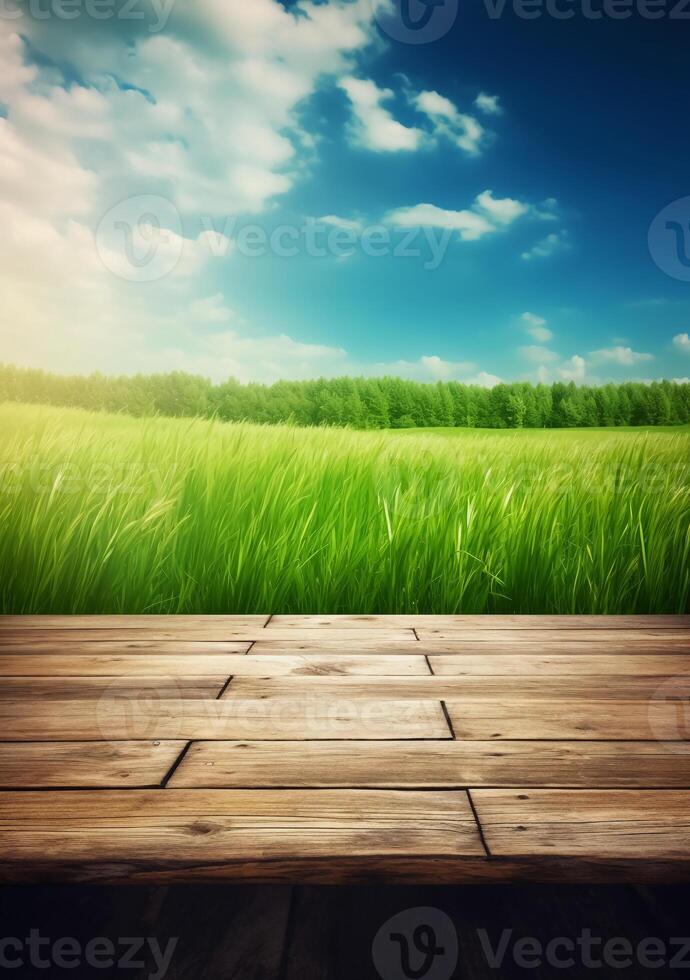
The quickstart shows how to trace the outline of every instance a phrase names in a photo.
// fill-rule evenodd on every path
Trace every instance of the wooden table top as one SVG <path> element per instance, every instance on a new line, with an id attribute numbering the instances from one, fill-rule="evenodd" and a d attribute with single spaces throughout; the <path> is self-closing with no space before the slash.
<path id="1" fill-rule="evenodd" d="M 690 880 L 690 616 L 405 616 L 4 616 L 0 621 L 0 878 L 5 881 L 194 881 L 297 882 L 664 881 Z"/>

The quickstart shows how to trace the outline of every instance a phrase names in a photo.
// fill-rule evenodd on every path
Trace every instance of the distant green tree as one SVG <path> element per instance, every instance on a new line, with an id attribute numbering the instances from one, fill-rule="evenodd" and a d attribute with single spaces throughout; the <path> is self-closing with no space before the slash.
<path id="1" fill-rule="evenodd" d="M 281 381 L 271 385 L 238 383 L 234 378 L 215 385 L 205 378 L 180 372 L 165 374 L 110 377 L 96 373 L 83 377 L 58 375 L 0 364 L 0 400 L 77 407 L 94 411 L 121 412 L 136 416 L 215 417 L 228 421 L 246 420 L 261 423 L 289 422 L 296 425 L 340 425 L 370 429 L 439 426 L 487 427 L 492 428 L 657 425 L 690 423 L 690 384 L 665 381 L 651 383 L 631 382 L 593 387 L 557 382 L 550 386 L 522 382 L 498 385 L 491 389 L 451 381 L 427 384 L 394 377 L 317 379 L 308 381 Z"/>

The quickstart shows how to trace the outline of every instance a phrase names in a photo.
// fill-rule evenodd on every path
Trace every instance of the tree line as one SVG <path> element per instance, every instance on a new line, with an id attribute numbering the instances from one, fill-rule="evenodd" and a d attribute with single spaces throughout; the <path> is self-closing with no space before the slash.
<path id="1" fill-rule="evenodd" d="M 110 377 L 97 373 L 86 376 L 66 376 L 0 364 L 0 401 L 35 403 L 143 416 L 200 417 L 261 423 L 289 423 L 302 426 L 332 425 L 366 429 L 426 427 L 529 428 L 660 425 L 690 423 L 690 384 L 661 381 L 650 384 L 631 382 L 593 387 L 562 383 L 532 385 L 526 382 L 500 384 L 490 389 L 452 381 L 424 383 L 392 377 L 323 379 L 304 381 L 280 381 L 270 385 L 241 383 L 233 379 L 217 384 L 199 376 L 178 372 L 162 374 Z"/>

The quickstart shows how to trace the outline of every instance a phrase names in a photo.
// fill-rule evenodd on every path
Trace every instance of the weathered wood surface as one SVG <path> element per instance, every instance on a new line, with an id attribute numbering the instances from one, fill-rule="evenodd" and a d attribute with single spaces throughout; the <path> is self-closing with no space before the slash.
<path id="1" fill-rule="evenodd" d="M 5 881 L 100 881 L 407 882 L 682 880 L 690 875 L 690 617 L 210 616 L 5 617 L 0 619 L 0 872 Z"/>
<path id="2" fill-rule="evenodd" d="M 292 674 L 271 677 L 238 672 L 224 691 L 223 698 L 303 698 L 307 696 L 361 698 L 454 700 L 467 698 L 502 699 L 516 699 L 535 698 L 541 700 L 562 699 L 581 700 L 646 700 L 652 698 L 662 686 L 665 699 L 690 699 L 690 672 L 679 675 L 596 675 L 591 677 L 576 675 L 509 675 L 377 676 L 347 675 L 343 676 Z"/>
<path id="3" fill-rule="evenodd" d="M 0 744 L 0 787 L 13 789 L 40 787 L 120 788 L 160 786 L 185 747 L 185 741 L 140 741 L 111 743 L 104 742 L 62 743 L 57 742 Z"/>
<path id="4" fill-rule="evenodd" d="M 293 742 L 282 744 L 278 754 L 271 742 L 194 742 L 172 778 L 170 785 L 182 787 L 266 788 L 280 786 L 311 788 L 344 787 L 423 788 L 508 787 L 518 784 L 527 787 L 627 787 L 682 788 L 690 785 L 690 753 L 671 754 L 663 744 L 644 742 L 507 741 L 497 745 L 493 742 L 451 740 L 443 742 L 386 742 L 314 741 L 306 743 Z"/>
<path id="5" fill-rule="evenodd" d="M 0 701 L 0 742 L 48 740 L 65 741 L 116 741 L 136 738 L 200 740 L 219 739 L 304 740 L 313 739 L 450 739 L 451 734 L 440 702 L 422 701 L 295 699 L 284 700 L 192 699 L 171 699 L 106 697 L 96 700 L 52 701 L 32 700 Z"/>

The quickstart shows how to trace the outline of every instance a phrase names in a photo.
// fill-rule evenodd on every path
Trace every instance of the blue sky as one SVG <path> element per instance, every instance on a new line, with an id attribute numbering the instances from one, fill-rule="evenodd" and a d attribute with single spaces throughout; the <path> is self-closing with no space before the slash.
<path id="1" fill-rule="evenodd" d="M 674 274 L 668 243 L 648 242 L 649 225 L 665 206 L 687 197 L 690 132 L 687 125 L 687 21 L 669 14 L 650 21 L 631 0 L 628 19 L 586 17 L 606 0 L 560 0 L 575 16 L 525 18 L 511 1 L 496 18 L 488 0 L 430 10 L 445 20 L 435 39 L 403 34 L 395 0 L 303 0 L 283 5 L 274 0 L 137 0 L 127 17 L 121 0 L 112 0 L 111 17 L 95 20 L 88 0 L 77 0 L 78 16 L 66 21 L 57 0 L 21 1 L 14 16 L 0 18 L 0 219 L 5 230 L 0 250 L 5 305 L 0 360 L 64 371 L 127 372 L 184 369 L 212 376 L 265 381 L 326 375 L 395 373 L 424 380 L 454 378 L 490 385 L 501 379 L 601 381 L 690 375 L 690 282 Z M 686 219 L 682 203 L 671 214 Z"/>

